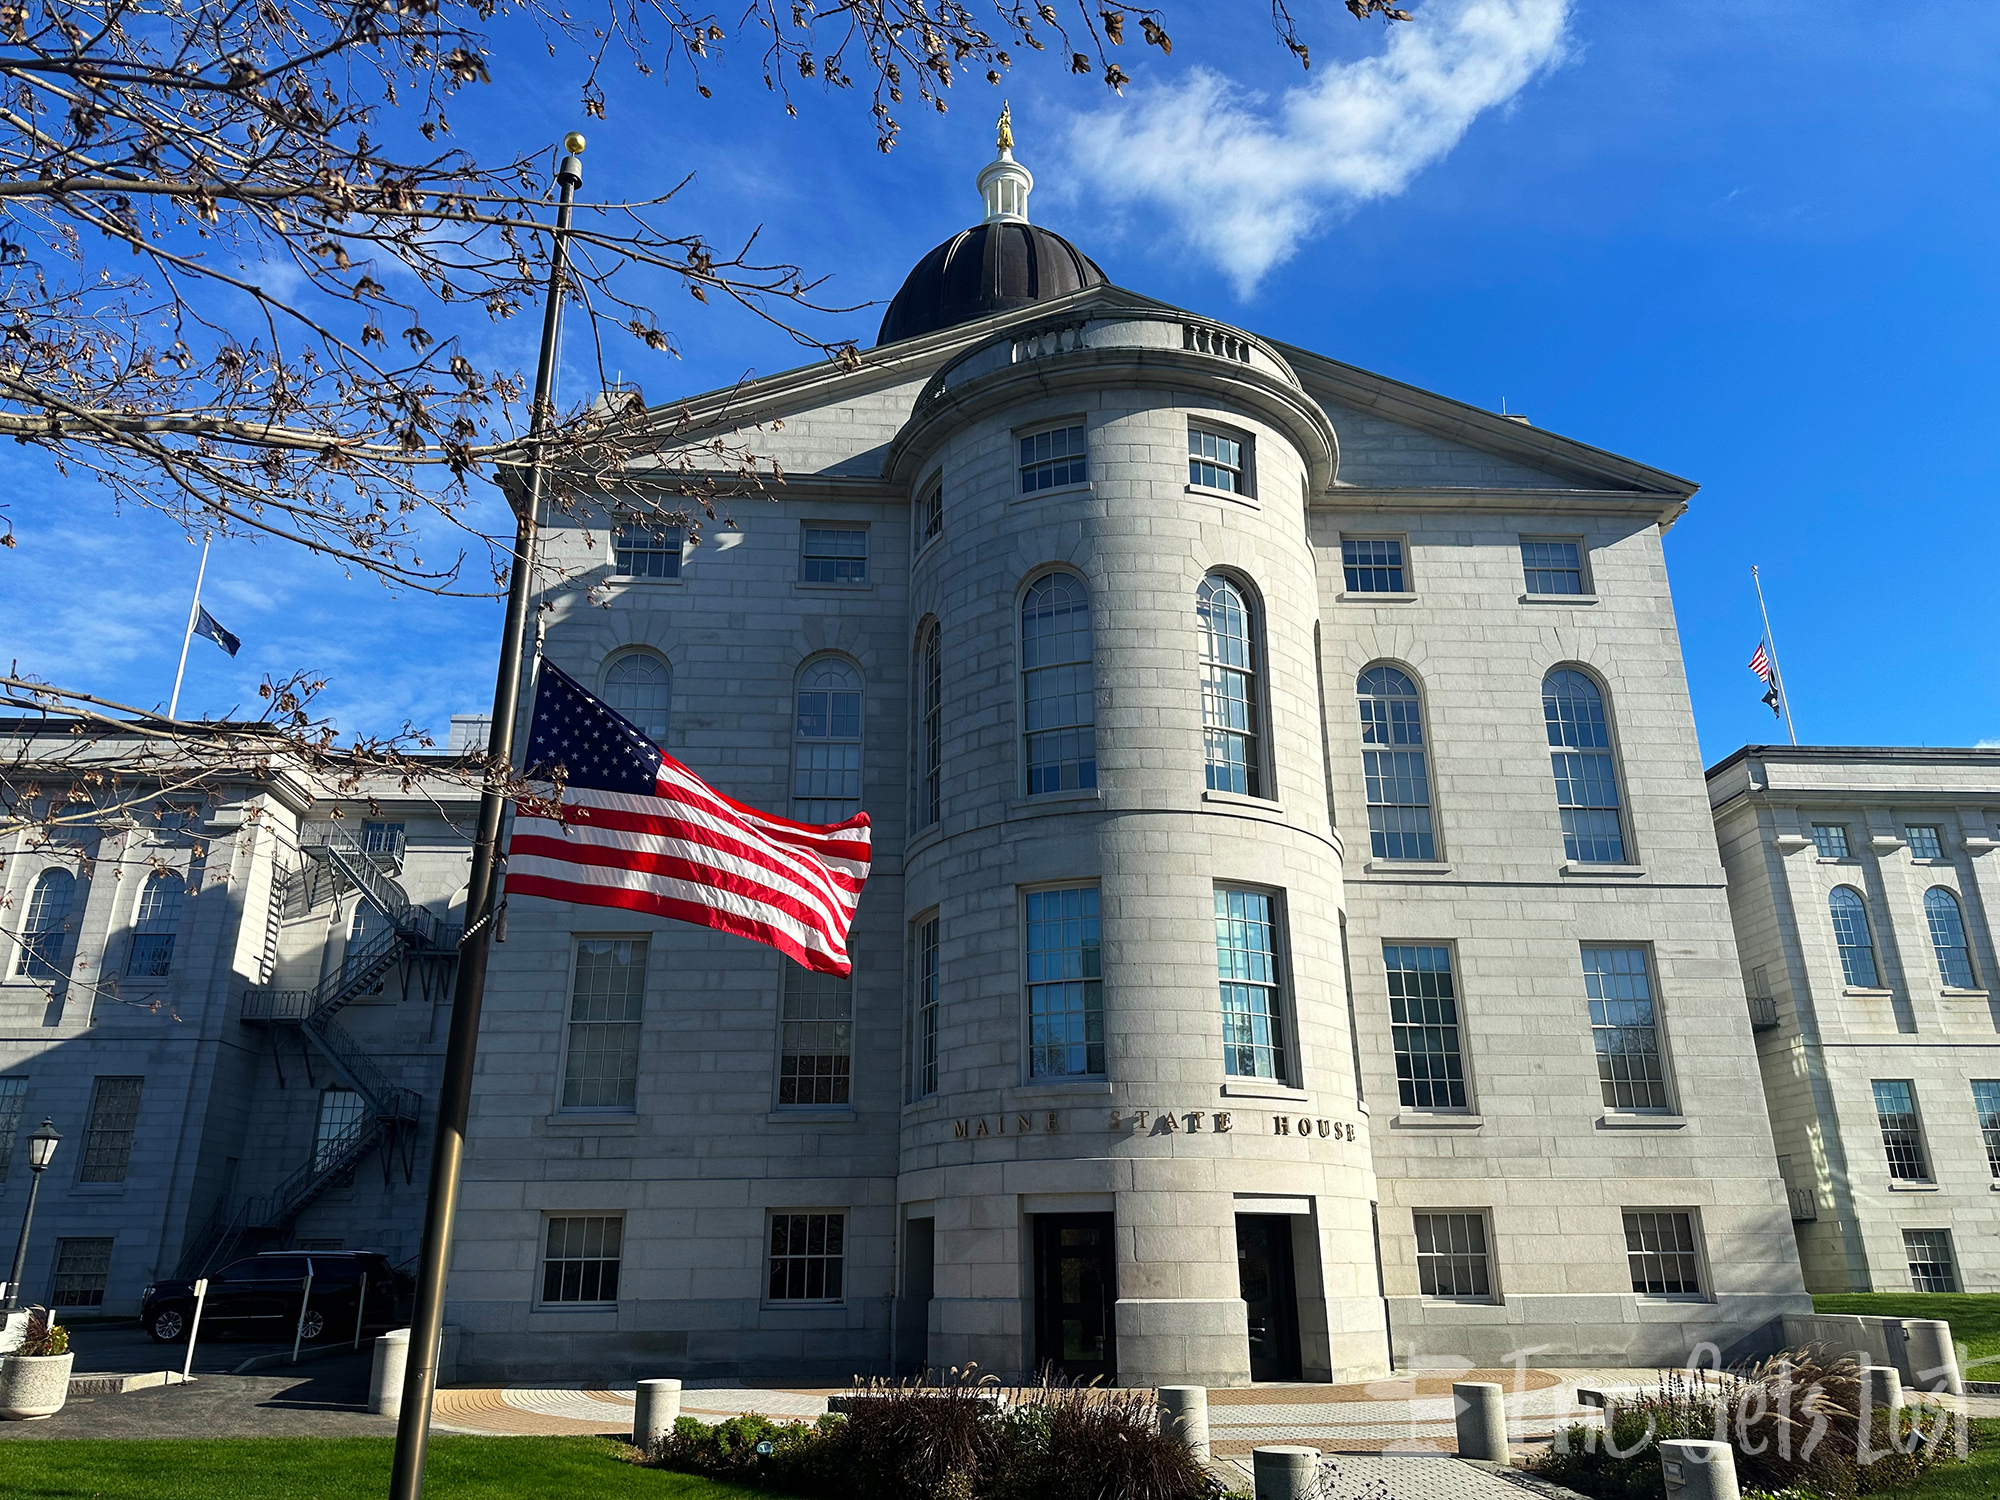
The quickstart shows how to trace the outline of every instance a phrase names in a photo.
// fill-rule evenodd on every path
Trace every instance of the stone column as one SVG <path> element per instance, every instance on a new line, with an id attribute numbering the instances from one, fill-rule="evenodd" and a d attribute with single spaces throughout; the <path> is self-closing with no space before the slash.
<path id="1" fill-rule="evenodd" d="M 1510 1458 L 1503 1389 L 1498 1383 L 1473 1382 L 1452 1384 L 1457 1435 L 1457 1452 L 1460 1457 L 1506 1464 Z"/>
<path id="2" fill-rule="evenodd" d="M 1949 1323 L 1944 1321 L 1907 1319 L 1901 1322 L 1904 1340 L 1903 1359 L 1912 1383 L 1921 1389 L 1956 1395 L 1964 1395 L 1964 1386 Z"/>
<path id="3" fill-rule="evenodd" d="M 1677 1439 L 1662 1441 L 1659 1446 L 1666 1500 L 1741 1500 L 1732 1451 L 1728 1444 L 1709 1440 Z"/>
<path id="4" fill-rule="evenodd" d="M 406 1372 L 411 1330 L 406 1328 L 388 1331 L 377 1338 L 373 1351 L 370 1382 L 369 1411 L 393 1418 L 399 1417 Z"/>
<path id="5" fill-rule="evenodd" d="M 1305 1500 L 1314 1493 L 1321 1454 L 1319 1449 L 1300 1446 L 1266 1446 L 1253 1449 L 1254 1500 Z"/>
<path id="6" fill-rule="evenodd" d="M 650 1455 L 655 1447 L 672 1433 L 680 1413 L 682 1382 L 677 1379 L 649 1379 L 636 1382 L 634 1419 L 632 1437 L 633 1444 Z"/>
<path id="7" fill-rule="evenodd" d="M 1161 1432 L 1180 1438 L 1196 1458 L 1206 1460 L 1210 1457 L 1210 1441 L 1205 1386 L 1161 1386 L 1156 1391 Z"/>

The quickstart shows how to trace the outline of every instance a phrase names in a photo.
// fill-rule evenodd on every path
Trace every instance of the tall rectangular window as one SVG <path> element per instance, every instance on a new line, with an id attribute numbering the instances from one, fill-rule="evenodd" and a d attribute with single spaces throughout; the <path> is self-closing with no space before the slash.
<path id="1" fill-rule="evenodd" d="M 918 792 L 918 827 L 923 828 L 935 825 L 941 818 L 942 683 L 941 662 L 941 627 L 934 621 L 923 634 L 919 646 L 919 736 L 920 778 Z"/>
<path id="2" fill-rule="evenodd" d="M 132 1153 L 144 1082 L 142 1077 L 100 1077 L 96 1079 L 78 1181 L 85 1183 L 116 1183 L 125 1181 Z"/>
<path id="3" fill-rule="evenodd" d="M 1019 439 L 1019 468 L 1021 493 L 1028 494 L 1087 481 L 1085 429 L 1081 424 L 1050 429 Z"/>
<path id="4" fill-rule="evenodd" d="M 622 1216 L 614 1215 L 549 1217 L 543 1265 L 541 1301 L 545 1304 L 602 1304 L 617 1302 L 622 1253 Z"/>
<path id="5" fill-rule="evenodd" d="M 2000 1180 L 2000 1080 L 1972 1080 L 1971 1085 L 1975 1110 L 1991 1175 Z M 0 1110 L 4 1110 L 5 1096 L 0 1093 Z M 0 1115 L 0 1129 L 5 1127 L 4 1115 Z M 0 1080 L 1 1089 L 8 1080 Z"/>
<path id="6" fill-rule="evenodd" d="M 1205 577 L 1197 593 L 1206 782 L 1209 789 L 1256 797 L 1264 795 L 1258 742 L 1260 723 L 1257 686 L 1256 610 L 1251 601 L 1231 578 L 1213 573 Z"/>
<path id="7" fill-rule="evenodd" d="M 1239 439 L 1225 434 L 1190 426 L 1188 435 L 1189 447 L 1189 482 L 1193 485 L 1235 493 L 1248 493 L 1244 478 L 1243 445 Z"/>
<path id="8" fill-rule="evenodd" d="M 809 970 L 790 962 L 784 964 L 782 985 L 781 1052 L 778 1103 L 781 1107 L 824 1107 L 850 1104 L 853 978 Z"/>
<path id="9" fill-rule="evenodd" d="M 1849 855 L 1847 831 L 1844 825 L 1815 823 L 1811 827 L 1811 834 L 1819 859 L 1847 859 Z"/>
<path id="10" fill-rule="evenodd" d="M 1228 1075 L 1289 1081 L 1289 1071 L 1285 1041 L 1274 902 L 1269 894 L 1250 890 L 1219 888 L 1213 893 L 1225 1070 Z"/>
<path id="11" fill-rule="evenodd" d="M 24 1077 L 0 1077 L 0 1183 L 7 1180 L 13 1150 L 25 1105 L 28 1080 Z M 1996 1175 L 2000 1175 L 2000 1167 L 1996 1167 Z"/>
<path id="12" fill-rule="evenodd" d="M 825 584 L 862 584 L 868 580 L 868 534 L 866 530 L 807 526 L 803 528 L 803 541 L 799 577 L 799 582 Z"/>
<path id="13" fill-rule="evenodd" d="M 1437 857 L 1421 702 L 1413 679 L 1394 667 L 1379 665 L 1363 671 L 1357 679 L 1357 699 L 1362 731 L 1364 776 L 1372 854 L 1375 859 L 1431 861 Z"/>
<path id="14" fill-rule="evenodd" d="M 915 927 L 913 961 L 915 985 L 915 1013 L 913 1032 L 913 1058 L 914 1094 L 919 1098 L 936 1094 L 939 1084 L 939 918 L 934 915 L 919 921 Z"/>
<path id="15" fill-rule="evenodd" d="M 1543 690 L 1546 735 L 1549 743 L 1566 858 L 1572 862 L 1624 863 L 1626 856 L 1616 770 L 1603 695 L 1593 680 L 1574 669 L 1559 669 L 1546 675 Z"/>
<path id="16" fill-rule="evenodd" d="M 65 1238 L 58 1241 L 56 1260 L 50 1303 L 53 1308 L 99 1307 L 103 1304 L 107 1288 L 113 1242 L 110 1238 Z"/>
<path id="17" fill-rule="evenodd" d="M 1626 1210 L 1623 1217 L 1632 1287 L 1637 1294 L 1660 1296 L 1699 1296 L 1702 1292 L 1698 1256 L 1691 1213 L 1675 1211 Z"/>
<path id="18" fill-rule="evenodd" d="M 1906 1080 L 1873 1080 L 1872 1091 L 1890 1176 L 1893 1180 L 1927 1182 L 1932 1181 L 1915 1102 L 1913 1082 Z"/>
<path id="19" fill-rule="evenodd" d="M 1021 610 L 1023 725 L 1028 794 L 1086 791 L 1097 787 L 1097 765 L 1095 753 L 1093 641 L 1087 593 L 1083 580 L 1069 573 L 1051 572 L 1036 580 L 1025 593 Z"/>
<path id="20" fill-rule="evenodd" d="M 362 1097 L 355 1091 L 343 1088 L 330 1088 L 322 1091 L 315 1133 L 313 1164 L 316 1170 L 324 1170 L 336 1163 L 349 1146 L 358 1139 L 366 1124 L 367 1115 Z"/>
<path id="21" fill-rule="evenodd" d="M 1100 947 L 1099 894 L 1097 887 L 1078 887 L 1027 893 L 1025 900 L 1029 1022 L 1030 1076 L 1037 1077 L 1104 1075 L 1106 1068 Z"/>
<path id="22" fill-rule="evenodd" d="M 1903 1230 L 1903 1237 L 1913 1290 L 1922 1293 L 1954 1293 L 1959 1290 L 1949 1232 L 1941 1229 Z"/>
<path id="23" fill-rule="evenodd" d="M 1383 945 L 1391 1011 L 1392 1033 L 1400 1099 L 1403 1107 L 1425 1110 L 1461 1110 L 1467 1105 L 1450 949 L 1445 946 Z"/>
<path id="24" fill-rule="evenodd" d="M 1929 861 L 1939 860 L 1944 856 L 1940 827 L 1933 825 L 1909 825 L 1906 830 L 1909 850 L 1913 859 Z"/>
<path id="25" fill-rule="evenodd" d="M 845 1217 L 843 1213 L 773 1213 L 772 1217 L 768 1285 L 768 1300 L 834 1302 L 842 1300 L 844 1277 Z"/>
<path id="26" fill-rule="evenodd" d="M 1408 593 L 1403 540 L 1392 538 L 1343 538 L 1342 555 L 1345 589 L 1348 593 Z"/>
<path id="27" fill-rule="evenodd" d="M 1532 595 L 1580 595 L 1585 592 L 1580 543 L 1572 540 L 1534 539 L 1523 538 L 1519 544 L 1524 575 L 1525 592 Z"/>
<path id="28" fill-rule="evenodd" d="M 680 578 L 683 547 L 683 533 L 681 527 L 633 524 L 616 527 L 613 534 L 613 560 L 612 573 L 614 577 L 655 580 Z"/>
<path id="29" fill-rule="evenodd" d="M 562 1103 L 563 1109 L 635 1111 L 648 943 L 644 940 L 578 940 L 567 1036 Z"/>
<path id="30" fill-rule="evenodd" d="M 919 501 L 915 514 L 917 538 L 915 550 L 921 551 L 924 546 L 942 534 L 943 524 L 943 490 L 941 481 L 932 484 Z"/>
<path id="31" fill-rule="evenodd" d="M 1492 1295 L 1488 1247 L 1484 1214 L 1477 1212 L 1418 1213 L 1414 1215 L 1420 1290 L 1424 1296 L 1489 1301 Z"/>
<path id="32" fill-rule="evenodd" d="M 155 870 L 146 880 L 139 903 L 127 972 L 134 977 L 162 978 L 170 973 L 186 887 L 186 879 L 179 872 Z"/>
<path id="33" fill-rule="evenodd" d="M 1642 948 L 1583 948 L 1582 960 L 1603 1104 L 1609 1109 L 1636 1111 L 1669 1109 L 1669 1102 L 1646 954 Z"/>

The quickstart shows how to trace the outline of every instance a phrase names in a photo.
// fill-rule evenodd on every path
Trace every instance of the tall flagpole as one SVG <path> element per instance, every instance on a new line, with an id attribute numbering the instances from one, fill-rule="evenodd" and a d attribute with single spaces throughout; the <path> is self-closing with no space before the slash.
<path id="1" fill-rule="evenodd" d="M 1761 580 L 1758 567 L 1753 564 L 1752 573 L 1764 626 L 1765 640 L 1769 648 L 1773 676 L 1792 745 L 1797 746 L 1798 740 L 1790 706 L 1788 692 L 1785 687 L 1767 609 L 1761 587 Z"/>
<path id="2" fill-rule="evenodd" d="M 529 435 L 529 475 L 525 502 L 516 507 L 517 526 L 489 738 L 486 779 L 479 810 L 438 1109 L 416 1293 L 391 1477 L 390 1500 L 419 1500 L 437 1377 L 445 1290 L 459 1195 L 483 992 L 493 932 L 496 855 L 519 703 L 523 643 L 545 475 L 541 437 L 552 418 L 560 320 L 566 281 L 566 245 L 574 195 L 581 182 L 582 134 L 567 134 L 556 173 L 559 194 Z"/>
<path id="3" fill-rule="evenodd" d="M 183 645 L 170 702 L 168 719 L 177 718 L 177 706 L 192 636 L 199 609 L 199 602 L 205 574 L 205 568 L 213 533 L 209 533 L 205 535 L 196 585 L 184 634 Z"/>

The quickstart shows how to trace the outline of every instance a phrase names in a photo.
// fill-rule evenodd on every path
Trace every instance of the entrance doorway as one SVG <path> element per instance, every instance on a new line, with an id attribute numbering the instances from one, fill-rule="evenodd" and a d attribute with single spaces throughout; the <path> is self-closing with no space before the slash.
<path id="1" fill-rule="evenodd" d="M 1048 1365 L 1073 1378 L 1103 1377 L 1107 1382 L 1116 1379 L 1114 1216 L 1108 1213 L 1037 1215 L 1034 1220 L 1035 1362 L 1038 1370 Z"/>
<path id="2" fill-rule="evenodd" d="M 1282 1215 L 1238 1215 L 1236 1219 L 1240 1292 L 1247 1309 L 1250 1373 L 1253 1381 L 1295 1381 L 1300 1379 L 1300 1345 L 1290 1217 Z"/>

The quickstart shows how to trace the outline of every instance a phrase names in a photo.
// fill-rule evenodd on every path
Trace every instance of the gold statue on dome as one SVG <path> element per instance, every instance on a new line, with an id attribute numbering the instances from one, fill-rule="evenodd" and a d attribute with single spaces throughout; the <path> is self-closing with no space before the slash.
<path id="1" fill-rule="evenodd" d="M 1000 151 L 1011 151 L 1014 145 L 1014 140 L 1011 124 L 1011 102 L 1003 102 L 1003 107 L 998 122 L 997 144 Z"/>

